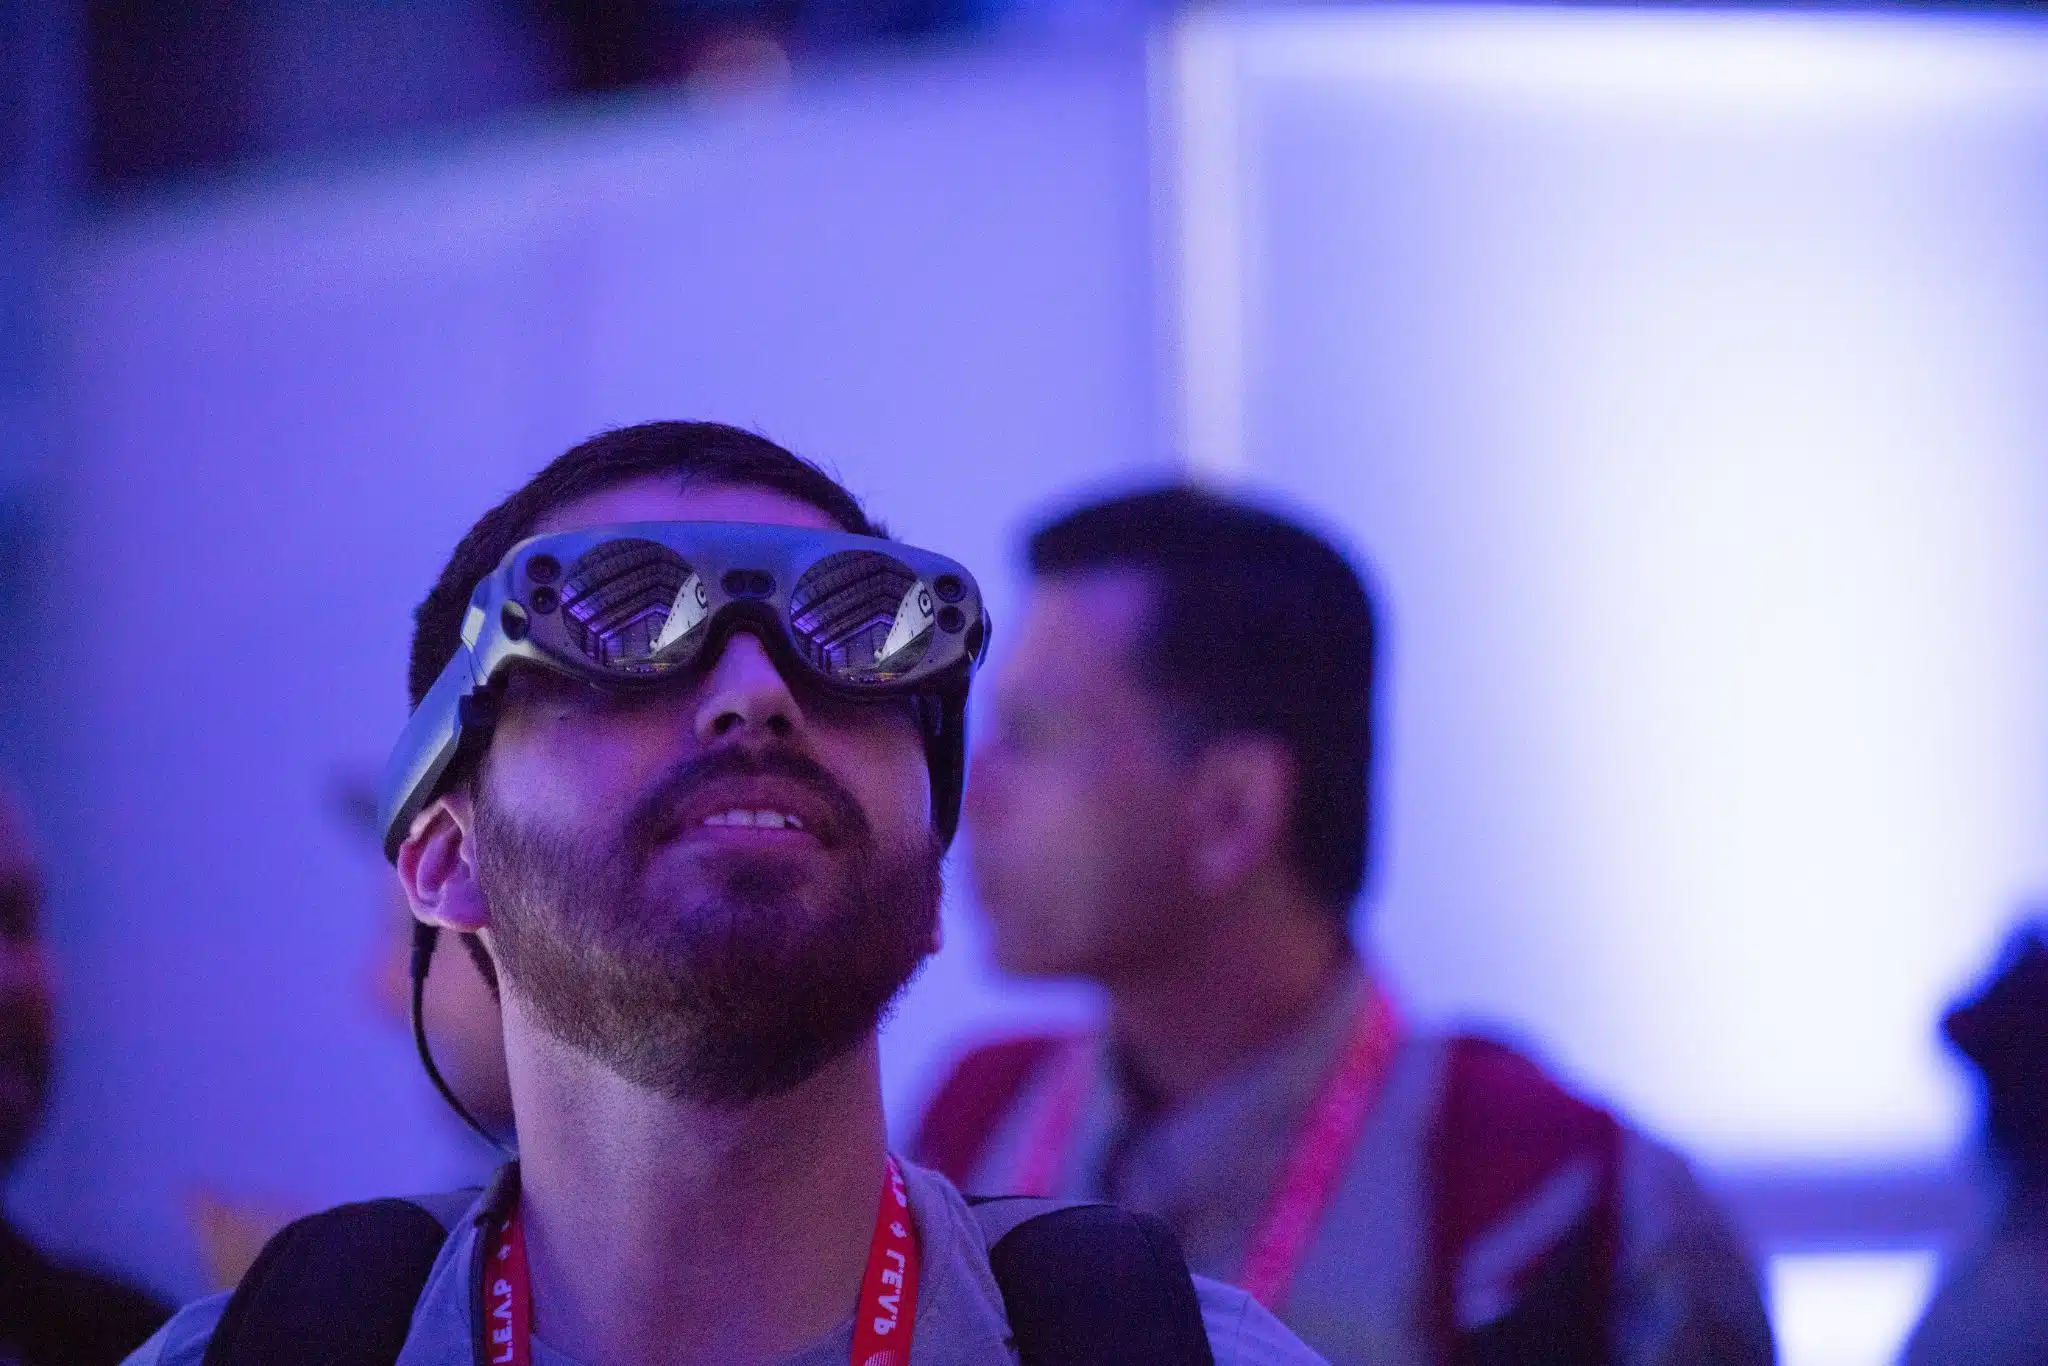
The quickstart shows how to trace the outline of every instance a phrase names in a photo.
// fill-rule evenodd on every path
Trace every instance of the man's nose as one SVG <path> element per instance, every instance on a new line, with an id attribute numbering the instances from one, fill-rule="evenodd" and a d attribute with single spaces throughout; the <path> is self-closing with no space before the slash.
<path id="1" fill-rule="evenodd" d="M 739 629 L 732 634 L 703 680 L 695 721 L 696 738 L 703 746 L 736 739 L 788 740 L 801 731 L 802 713 L 792 692 L 761 640 L 749 630 Z"/>

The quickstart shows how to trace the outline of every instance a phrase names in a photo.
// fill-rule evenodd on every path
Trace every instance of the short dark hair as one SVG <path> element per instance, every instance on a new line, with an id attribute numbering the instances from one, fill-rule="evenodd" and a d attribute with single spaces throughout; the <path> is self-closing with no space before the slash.
<path id="1" fill-rule="evenodd" d="M 1178 484 L 1142 491 L 1070 511 L 1038 529 L 1028 541 L 1028 567 L 1039 578 L 1117 568 L 1137 571 L 1151 579 L 1154 597 L 1133 665 L 1197 741 L 1235 732 L 1268 735 L 1284 744 L 1298 770 L 1291 828 L 1292 860 L 1315 896 L 1344 917 L 1363 886 L 1367 866 L 1375 625 L 1372 601 L 1361 573 L 1330 543 L 1282 516 L 1217 493 Z"/>
<path id="2" fill-rule="evenodd" d="M 849 533 L 886 537 L 886 528 L 868 516 L 856 498 L 824 470 L 758 434 L 713 422 L 657 421 L 609 430 L 566 451 L 478 520 L 458 544 L 430 592 L 416 610 L 408 679 L 411 705 L 416 708 L 458 649 L 462 622 L 474 587 L 493 571 L 515 544 L 529 537 L 542 517 L 567 503 L 645 476 L 674 476 L 680 484 L 718 484 L 760 488 L 782 493 L 818 508 Z"/>

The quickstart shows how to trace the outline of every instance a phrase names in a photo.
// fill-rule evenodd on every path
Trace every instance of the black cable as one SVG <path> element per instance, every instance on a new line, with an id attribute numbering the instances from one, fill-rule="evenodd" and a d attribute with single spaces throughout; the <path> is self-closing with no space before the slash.
<path id="1" fill-rule="evenodd" d="M 424 1020 L 424 989 L 439 935 L 439 926 L 417 921 L 414 926 L 410 969 L 411 987 L 410 1013 L 417 1052 L 430 1080 L 443 1099 L 467 1125 L 508 1159 L 516 1156 L 515 1151 L 479 1121 L 457 1096 L 442 1075 L 432 1056 Z"/>

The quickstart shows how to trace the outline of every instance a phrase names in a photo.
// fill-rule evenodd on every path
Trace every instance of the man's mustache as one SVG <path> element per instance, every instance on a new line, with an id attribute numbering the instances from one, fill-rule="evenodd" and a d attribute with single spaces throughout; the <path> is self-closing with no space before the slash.
<path id="1" fill-rule="evenodd" d="M 815 758 L 792 746 L 780 745 L 759 749 L 721 748 L 678 763 L 637 803 L 628 818 L 624 831 L 628 849 L 643 856 L 661 844 L 675 809 L 689 800 L 698 790 L 713 783 L 737 779 L 776 777 L 800 784 L 825 806 L 828 816 L 823 829 L 810 832 L 829 848 L 849 841 L 864 842 L 871 838 L 870 824 L 854 796 Z"/>

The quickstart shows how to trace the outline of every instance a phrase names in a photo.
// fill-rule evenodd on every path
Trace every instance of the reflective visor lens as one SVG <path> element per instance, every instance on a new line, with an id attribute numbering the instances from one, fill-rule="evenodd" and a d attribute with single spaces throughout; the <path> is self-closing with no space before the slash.
<path id="1" fill-rule="evenodd" d="M 791 595 L 788 614 L 795 645 L 812 667 L 837 682 L 859 686 L 885 684 L 915 669 L 926 658 L 936 626 L 932 590 L 909 565 L 887 554 L 853 549 L 828 556 L 805 571 Z"/>
<path id="2" fill-rule="evenodd" d="M 560 608 L 568 639 L 594 665 L 608 673 L 638 677 L 659 675 L 691 659 L 709 612 L 708 594 L 702 579 L 677 552 L 644 539 L 622 539 L 602 543 L 578 559 L 560 585 Z"/>

